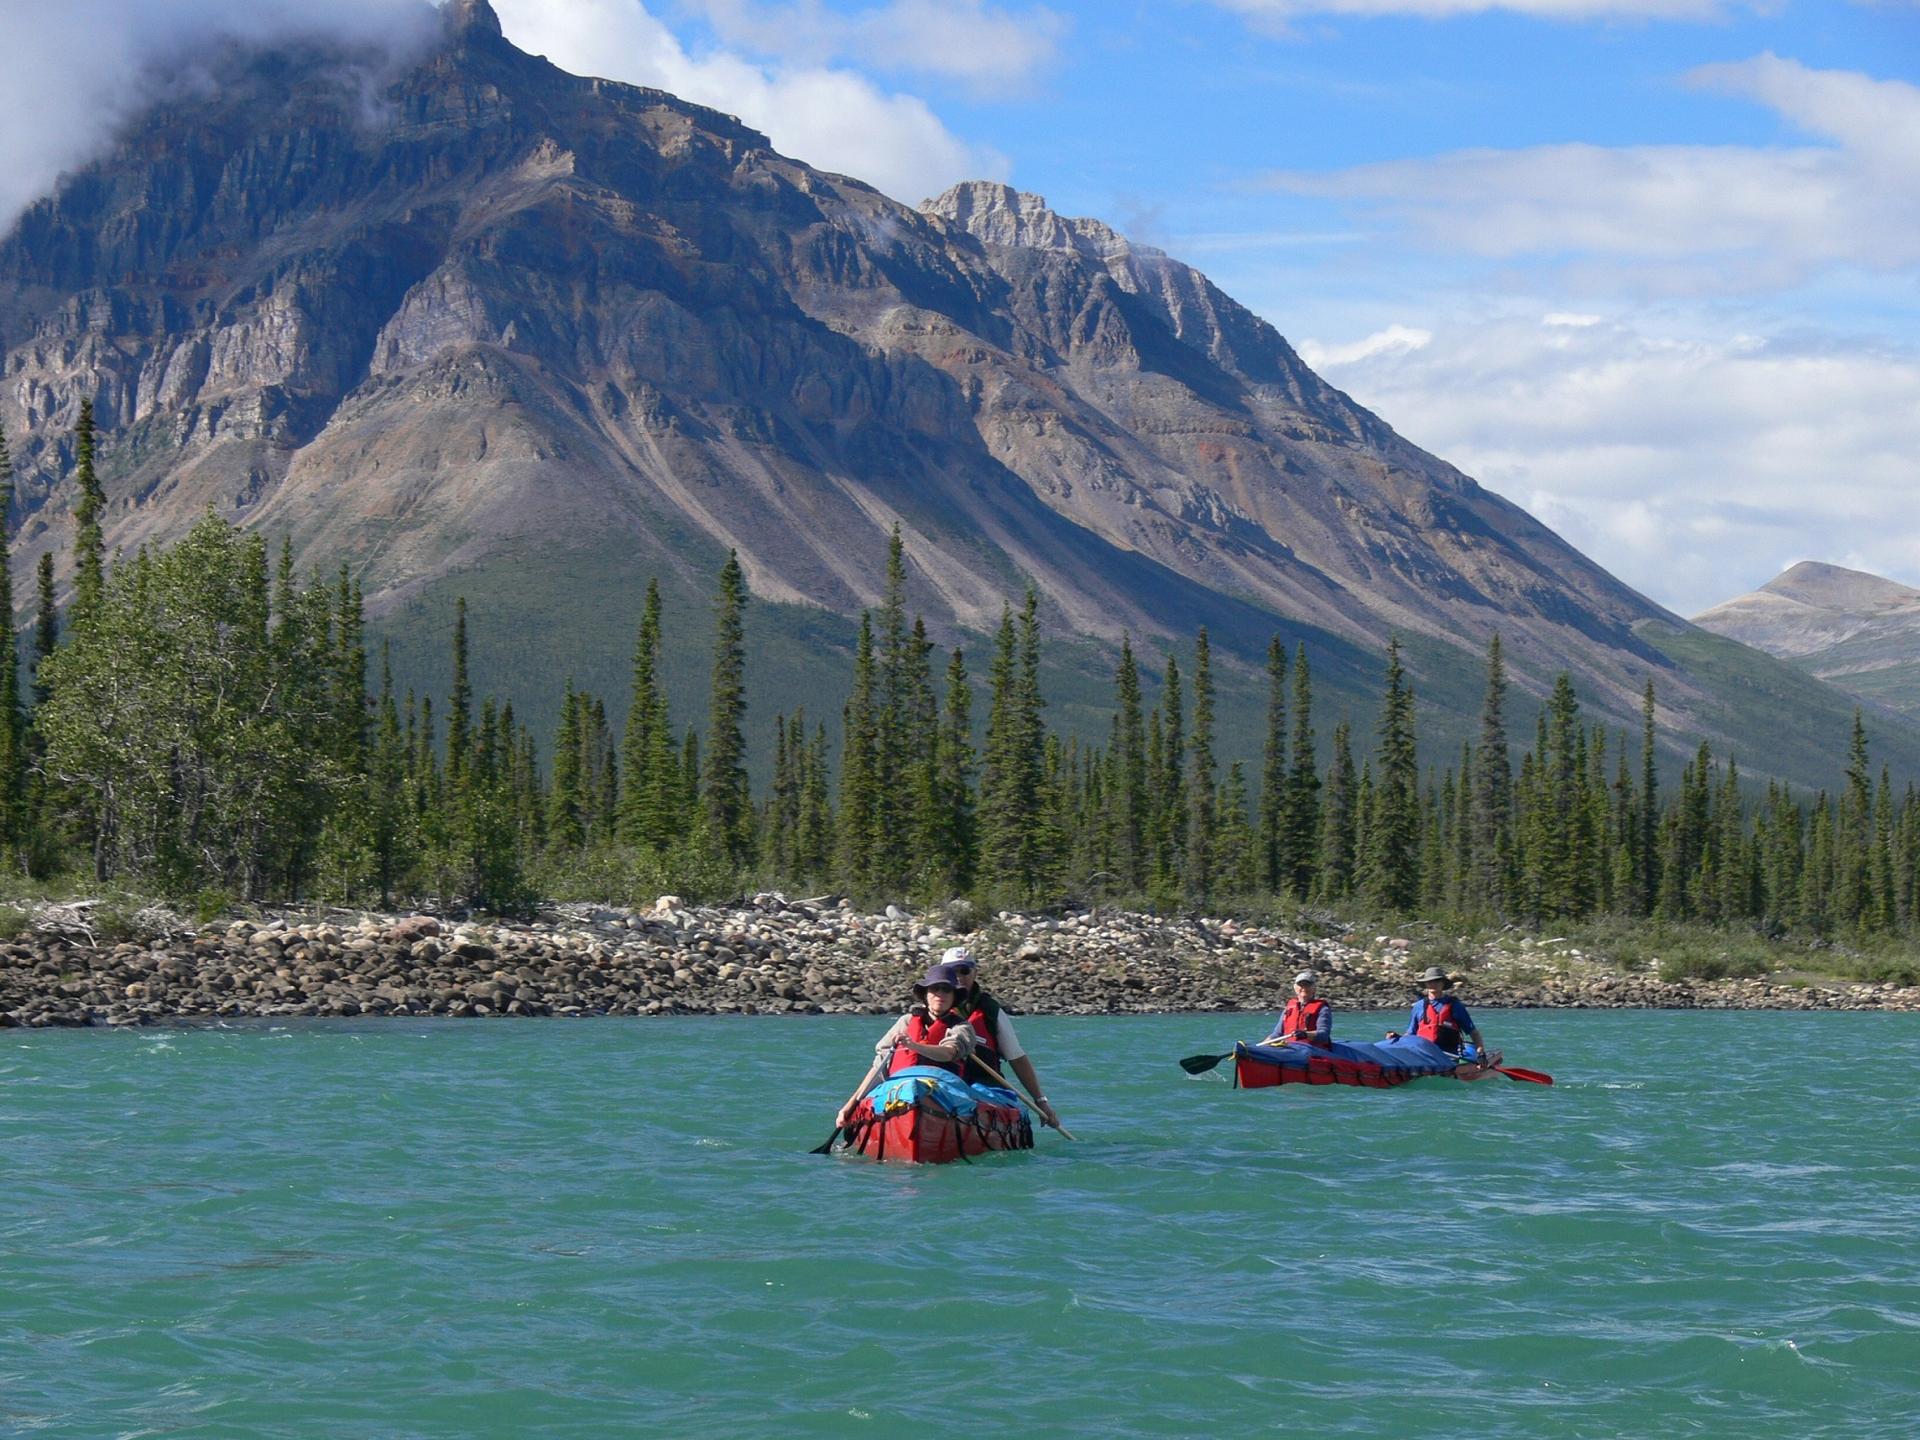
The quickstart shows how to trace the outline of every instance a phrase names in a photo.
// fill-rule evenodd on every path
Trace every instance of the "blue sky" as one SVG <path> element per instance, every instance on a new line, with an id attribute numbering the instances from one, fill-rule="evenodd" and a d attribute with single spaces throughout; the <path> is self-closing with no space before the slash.
<path id="1" fill-rule="evenodd" d="M 1005 179 L 1187 259 L 1276 325 L 1319 370 L 1409 436 L 1529 509 L 1653 598 L 1686 615 L 1755 587 L 1801 558 L 1846 564 L 1920 582 L 1920 5 L 1680 0 L 1232 0 L 1042 6 L 944 0 L 496 0 L 510 37 L 567 65 L 659 85 L 738 113 L 802 159 L 863 176 L 910 203 L 966 175 Z"/>
<path id="2" fill-rule="evenodd" d="M 1920 583 L 1920 0 L 1162 0 L 493 0 L 509 39 L 572 70 L 657 86 L 741 116 L 798 159 L 864 178 L 911 204 L 962 178 L 1001 178 L 1185 258 L 1277 326 L 1318 370 L 1417 442 L 1528 508 L 1623 578 L 1684 615 L 1757 586 L 1801 558 L 1849 565 Z M 0 7 L 0 42 L 20 123 L 0 130 L 0 221 L 100 140 L 156 59 L 214 33 L 414 24 L 415 0 L 71 0 L 57 7 Z"/>
<path id="3" fill-rule="evenodd" d="M 1233 0 L 1038 6 L 945 0 L 495 0 L 511 37 L 564 63 L 667 87 L 740 114 L 801 159 L 858 174 L 910 203 L 967 174 L 1002 178 L 1186 258 L 1281 329 L 1324 374 L 1420 443 L 1527 507 L 1654 599 L 1690 615 L 1810 557 L 1920 579 L 1920 5 L 1895 3 L 1608 0 Z"/>

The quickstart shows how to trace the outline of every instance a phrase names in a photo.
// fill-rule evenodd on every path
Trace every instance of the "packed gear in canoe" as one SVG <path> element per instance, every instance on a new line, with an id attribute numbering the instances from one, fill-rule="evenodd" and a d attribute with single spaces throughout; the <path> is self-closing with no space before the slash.
<path id="1" fill-rule="evenodd" d="M 838 1137 L 844 1149 L 875 1161 L 910 1163 L 946 1163 L 993 1151 L 1032 1149 L 1034 1143 L 1032 1121 L 1014 1092 L 999 1087 L 966 1083 L 946 1069 L 918 1065 L 893 1072 L 855 1105 Z"/>

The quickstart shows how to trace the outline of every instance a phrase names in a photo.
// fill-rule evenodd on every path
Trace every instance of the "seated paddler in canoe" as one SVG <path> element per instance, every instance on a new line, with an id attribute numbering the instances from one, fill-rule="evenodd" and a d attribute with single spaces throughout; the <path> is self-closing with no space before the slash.
<path id="1" fill-rule="evenodd" d="M 966 1017 L 978 1040 L 963 1069 L 964 1078 L 979 1083 L 1011 1086 L 1015 1080 L 1026 1087 L 1026 1095 L 1044 1123 L 1066 1134 L 1052 1105 L 1044 1093 L 1032 1059 L 1020 1043 L 1008 1010 L 979 982 L 979 963 L 967 946 L 954 946 L 945 951 L 941 960 L 956 984 L 956 1012 Z"/>
<path id="2" fill-rule="evenodd" d="M 1294 977 L 1294 995 L 1286 1004 L 1273 1032 L 1261 1044 L 1270 1045 L 1300 1043 L 1327 1050 L 1332 1044 L 1332 1008 L 1329 1002 L 1317 995 L 1317 974 L 1311 970 L 1303 970 Z"/>
<path id="3" fill-rule="evenodd" d="M 996 1086 L 968 1083 L 962 1073 L 979 1044 L 978 1033 L 956 1004 L 957 986 L 952 970 L 936 964 L 912 987 L 915 1003 L 877 1042 L 873 1062 L 836 1117 L 836 1140 L 843 1137 L 847 1148 L 875 1160 L 939 1163 L 995 1150 L 1032 1148 L 1032 1125 L 1014 1092 Z"/>
<path id="4" fill-rule="evenodd" d="M 1474 1066 L 1479 1073 L 1459 1077 L 1465 1079 L 1477 1079 L 1501 1063 L 1500 1052 L 1487 1052 L 1481 1035 L 1466 1006 L 1451 993 L 1456 980 L 1440 967 L 1429 967 L 1417 981 L 1423 993 L 1412 1005 L 1406 1034 L 1431 1042 L 1446 1052 L 1459 1056 L 1464 1066 Z M 1390 1043 L 1402 1039 L 1402 1031 L 1388 1031 L 1386 1038 Z"/>
<path id="5" fill-rule="evenodd" d="M 1294 991 L 1271 1035 L 1257 1044 L 1241 1043 L 1225 1054 L 1188 1056 L 1178 1063 L 1191 1074 L 1201 1074 L 1232 1058 L 1236 1087 L 1255 1088 L 1292 1083 L 1390 1088 L 1419 1078 L 1444 1076 L 1472 1082 L 1498 1072 L 1513 1079 L 1552 1084 L 1550 1076 L 1503 1066 L 1499 1052 L 1489 1052 L 1464 1004 L 1447 993 L 1454 981 L 1436 966 L 1421 976 L 1422 998 L 1414 1003 L 1407 1033 L 1391 1030 L 1383 1041 L 1370 1044 L 1340 1043 L 1332 1039 L 1332 1006 L 1317 994 L 1317 975 L 1307 970 L 1295 976 Z"/>

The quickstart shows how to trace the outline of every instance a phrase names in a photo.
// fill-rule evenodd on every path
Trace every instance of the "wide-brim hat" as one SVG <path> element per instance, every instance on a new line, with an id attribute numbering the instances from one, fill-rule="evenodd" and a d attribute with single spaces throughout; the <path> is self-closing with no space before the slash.
<path id="1" fill-rule="evenodd" d="M 935 985 L 942 985 L 957 992 L 958 988 L 951 968 L 944 964 L 936 964 L 929 967 L 921 981 L 914 983 L 911 990 L 916 997 L 924 997 L 928 989 Z"/>
<path id="2" fill-rule="evenodd" d="M 1415 981 L 1420 986 L 1437 981 L 1450 986 L 1453 982 L 1453 977 L 1440 967 L 1430 967 Z"/>

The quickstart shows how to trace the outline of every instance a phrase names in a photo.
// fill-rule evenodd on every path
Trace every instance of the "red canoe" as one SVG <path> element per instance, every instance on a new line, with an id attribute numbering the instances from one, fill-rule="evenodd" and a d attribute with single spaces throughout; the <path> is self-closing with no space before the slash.
<path id="1" fill-rule="evenodd" d="M 863 1098 L 849 1119 L 844 1148 L 871 1160 L 906 1163 L 945 1163 L 990 1152 L 1033 1148 L 1032 1122 L 1012 1092 L 996 1087 L 966 1084 L 947 1071 L 931 1067 L 914 1067 L 895 1073 Z"/>

